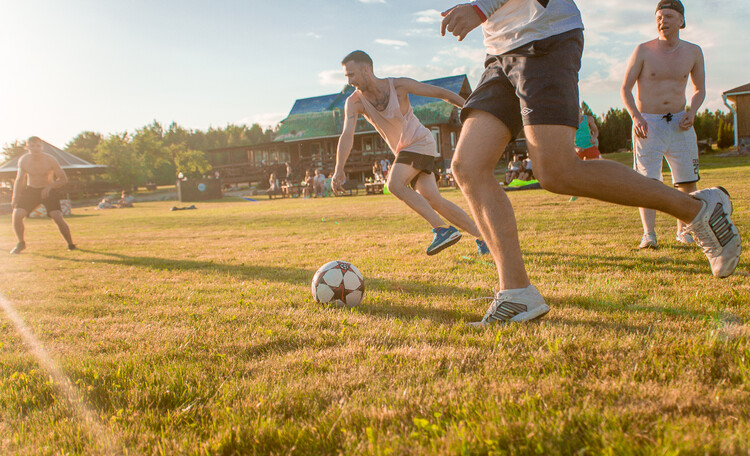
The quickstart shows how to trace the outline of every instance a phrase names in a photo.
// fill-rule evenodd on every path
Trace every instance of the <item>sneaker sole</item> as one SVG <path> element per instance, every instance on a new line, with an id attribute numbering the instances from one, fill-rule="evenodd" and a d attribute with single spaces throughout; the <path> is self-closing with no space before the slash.
<path id="1" fill-rule="evenodd" d="M 462 236 L 460 232 L 459 232 L 432 250 L 428 250 L 426 253 L 430 256 L 434 255 L 451 246 L 455 244 L 460 240 Z"/>
<path id="2" fill-rule="evenodd" d="M 486 322 L 482 321 L 474 322 L 468 322 L 467 325 L 471 327 L 482 328 L 497 324 L 502 324 L 510 322 L 528 322 L 538 320 L 546 316 L 550 309 L 548 305 L 545 304 L 538 307 L 532 311 L 519 314 L 506 321 L 496 320 L 492 322 Z"/>

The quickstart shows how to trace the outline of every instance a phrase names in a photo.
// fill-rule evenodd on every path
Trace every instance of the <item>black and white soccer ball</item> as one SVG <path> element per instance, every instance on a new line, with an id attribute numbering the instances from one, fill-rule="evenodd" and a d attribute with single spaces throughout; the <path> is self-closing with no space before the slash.
<path id="1" fill-rule="evenodd" d="M 320 303 L 337 305 L 342 306 L 356 306 L 361 303 L 365 289 L 364 278 L 358 269 L 353 265 L 345 261 L 337 260 L 324 264 L 315 274 L 312 281 L 312 294 L 315 300 Z"/>

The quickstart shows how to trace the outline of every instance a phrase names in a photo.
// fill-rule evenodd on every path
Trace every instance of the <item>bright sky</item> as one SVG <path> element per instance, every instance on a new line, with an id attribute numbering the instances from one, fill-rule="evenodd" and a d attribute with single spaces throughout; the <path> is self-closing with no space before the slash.
<path id="1" fill-rule="evenodd" d="M 131 131 L 156 119 L 166 126 L 174 121 L 187 128 L 202 129 L 234 123 L 273 125 L 286 116 L 296 99 L 339 92 L 346 83 L 339 62 L 350 50 L 363 49 L 373 57 L 377 76 L 408 76 L 421 80 L 466 73 L 473 88 L 479 79 L 484 54 L 480 29 L 475 30 L 462 42 L 439 35 L 439 12 L 457 3 L 444 0 L 64 0 L 0 0 L 0 62 L 0 146 L 35 134 L 60 148 L 85 129 L 107 134 Z M 654 14 L 656 0 L 577 0 L 586 28 L 586 41 L 581 73 L 581 96 L 598 115 L 622 104 L 618 94 L 628 57 L 637 44 L 656 37 Z M 684 0 L 687 26 L 680 37 L 703 47 L 707 73 L 707 98 L 703 108 L 728 110 L 721 102 L 721 92 L 750 82 L 750 9 L 746 0 Z"/>

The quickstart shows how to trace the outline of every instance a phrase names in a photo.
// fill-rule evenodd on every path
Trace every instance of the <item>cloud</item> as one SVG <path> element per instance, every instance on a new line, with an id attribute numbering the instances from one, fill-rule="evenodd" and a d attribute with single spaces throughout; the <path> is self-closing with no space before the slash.
<path id="1" fill-rule="evenodd" d="M 385 4 L 386 2 L 386 0 L 357 0 L 361 3 L 370 4 Z"/>
<path id="2" fill-rule="evenodd" d="M 404 41 L 389 39 L 376 39 L 375 42 L 376 43 L 383 45 L 394 47 L 396 49 L 398 49 L 402 47 L 408 46 L 408 43 Z"/>
<path id="3" fill-rule="evenodd" d="M 327 86 L 336 86 L 340 87 L 347 84 L 347 80 L 341 68 L 336 70 L 325 70 L 318 73 L 318 77 L 320 85 Z"/>
<path id="4" fill-rule="evenodd" d="M 305 35 L 316 39 L 318 39 L 322 38 L 322 36 L 314 32 L 309 32 Z"/>
<path id="5" fill-rule="evenodd" d="M 433 9 L 429 9 L 427 10 L 419 11 L 413 14 L 416 16 L 415 21 L 419 23 L 440 23 L 442 19 L 441 12 L 437 10 Z"/>
<path id="6" fill-rule="evenodd" d="M 483 65 L 486 54 L 484 48 L 475 48 L 463 46 L 452 46 L 452 47 L 439 50 L 438 55 L 434 56 L 432 60 L 434 63 L 438 63 L 448 61 L 466 60 L 475 65 Z"/>

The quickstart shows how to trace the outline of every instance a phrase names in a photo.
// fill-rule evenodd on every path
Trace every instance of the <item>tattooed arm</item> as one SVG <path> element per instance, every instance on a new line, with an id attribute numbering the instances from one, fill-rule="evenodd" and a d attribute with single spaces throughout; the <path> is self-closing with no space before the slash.
<path id="1" fill-rule="evenodd" d="M 347 100 L 345 104 L 343 130 L 340 136 L 337 148 L 337 153 L 335 170 L 331 180 L 332 188 L 335 192 L 339 193 L 344 191 L 343 186 L 346 180 L 346 176 L 344 170 L 345 165 L 353 147 L 353 143 L 355 128 L 358 116 L 363 111 L 363 107 L 359 99 L 352 95 Z"/>

